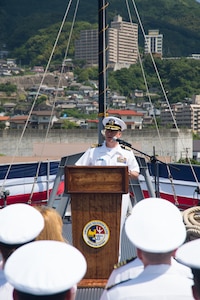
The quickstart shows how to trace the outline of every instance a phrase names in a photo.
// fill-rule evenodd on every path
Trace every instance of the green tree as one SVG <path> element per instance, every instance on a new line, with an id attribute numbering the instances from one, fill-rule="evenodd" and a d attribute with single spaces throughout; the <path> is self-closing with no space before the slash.
<path id="1" fill-rule="evenodd" d="M 78 127 L 76 123 L 68 120 L 64 120 L 62 126 L 63 129 L 70 129 L 77 128 Z"/>
<path id="2" fill-rule="evenodd" d="M 17 91 L 17 87 L 16 85 L 9 82 L 8 82 L 4 84 L 2 84 L 4 83 L 0 84 L 0 91 L 5 92 L 7 95 L 8 96 Z"/>
<path id="3" fill-rule="evenodd" d="M 46 95 L 42 95 L 38 97 L 36 101 L 36 105 L 38 105 L 44 102 L 46 103 L 47 97 Z"/>

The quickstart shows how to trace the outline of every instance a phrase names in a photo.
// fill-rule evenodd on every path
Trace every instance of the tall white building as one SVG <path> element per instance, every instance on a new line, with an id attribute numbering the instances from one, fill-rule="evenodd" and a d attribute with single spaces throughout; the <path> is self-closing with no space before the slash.
<path id="1" fill-rule="evenodd" d="M 122 21 L 122 17 L 118 15 L 114 19 L 111 23 L 111 25 L 108 31 L 108 65 L 114 65 L 115 68 L 126 66 L 131 66 L 129 65 L 134 64 L 137 62 L 138 54 L 138 25 L 135 23 L 133 23 Z"/>
<path id="2" fill-rule="evenodd" d="M 128 67 L 132 64 L 136 63 L 138 56 L 138 25 L 134 23 L 126 22 L 122 21 L 122 16 L 121 18 L 118 14 L 111 23 L 111 25 L 107 33 L 108 58 L 108 62 L 109 66 L 115 68 Z M 98 64 L 98 30 L 82 30 L 79 39 L 75 41 L 75 59 L 84 59 L 90 64 L 94 65 Z"/>
<path id="3" fill-rule="evenodd" d="M 163 35 L 161 34 L 159 34 L 159 30 L 149 30 L 148 33 L 148 35 L 145 35 L 145 54 L 151 53 L 159 57 L 162 57 L 163 51 Z"/>

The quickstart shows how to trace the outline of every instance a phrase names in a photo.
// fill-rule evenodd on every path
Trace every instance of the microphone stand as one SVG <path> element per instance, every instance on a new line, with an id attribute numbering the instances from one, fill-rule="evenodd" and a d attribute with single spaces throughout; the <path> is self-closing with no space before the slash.
<path id="1" fill-rule="evenodd" d="M 164 164 L 164 165 L 168 165 L 168 164 L 163 162 L 160 160 L 156 158 L 155 151 L 155 147 L 153 147 L 153 154 L 152 156 L 137 149 L 133 148 L 131 144 L 127 142 L 120 140 L 118 140 L 119 144 L 122 144 L 126 146 L 131 148 L 133 150 L 149 158 L 150 162 L 154 165 L 154 170 L 155 174 L 154 178 L 155 186 L 155 191 L 156 197 L 160 197 L 159 184 L 159 171 L 158 162 Z M 177 169 L 178 171 L 179 169 L 173 166 L 170 167 Z"/>

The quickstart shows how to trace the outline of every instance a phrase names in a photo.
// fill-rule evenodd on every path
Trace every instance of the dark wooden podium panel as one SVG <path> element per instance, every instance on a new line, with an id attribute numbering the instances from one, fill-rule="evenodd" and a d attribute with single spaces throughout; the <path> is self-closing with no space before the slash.
<path id="1" fill-rule="evenodd" d="M 128 167 L 104 166 L 69 166 L 65 168 L 65 191 L 68 193 L 119 193 L 123 194 L 124 193 L 128 193 Z"/>
<path id="2" fill-rule="evenodd" d="M 121 215 L 121 195 L 107 195 L 103 199 L 101 194 L 92 195 L 90 194 L 84 194 L 80 195 L 73 195 L 71 203 L 72 217 L 72 233 L 73 245 L 79 249 L 84 255 L 87 261 L 87 272 L 84 278 L 95 279 L 103 279 L 108 278 L 112 270 L 114 265 L 118 262 L 119 248 L 120 225 Z M 86 244 L 83 238 L 83 229 L 85 225 L 93 220 L 100 220 L 105 223 L 108 227 L 110 232 L 110 236 L 108 241 L 103 247 L 97 248 L 93 248 Z"/>
<path id="3" fill-rule="evenodd" d="M 114 266 L 118 261 L 119 251 L 121 216 L 121 210 L 122 194 L 128 193 L 128 171 L 127 167 L 97 167 L 67 166 L 65 169 L 65 192 L 70 193 L 71 195 L 72 232 L 73 245 L 83 253 L 87 261 L 87 272 L 82 282 L 87 285 L 88 281 L 93 286 L 98 286 L 98 282 L 106 282 Z M 106 231 L 102 235 L 100 229 Z"/>

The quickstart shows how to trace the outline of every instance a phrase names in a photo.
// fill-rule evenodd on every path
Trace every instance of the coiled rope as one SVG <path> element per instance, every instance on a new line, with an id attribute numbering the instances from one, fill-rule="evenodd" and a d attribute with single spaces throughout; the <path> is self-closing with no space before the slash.
<path id="1" fill-rule="evenodd" d="M 187 209 L 182 212 L 183 217 L 183 221 L 186 227 L 187 235 L 187 241 L 195 239 L 200 238 L 200 206 L 196 206 Z"/>

